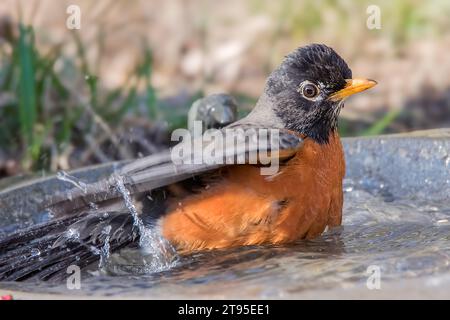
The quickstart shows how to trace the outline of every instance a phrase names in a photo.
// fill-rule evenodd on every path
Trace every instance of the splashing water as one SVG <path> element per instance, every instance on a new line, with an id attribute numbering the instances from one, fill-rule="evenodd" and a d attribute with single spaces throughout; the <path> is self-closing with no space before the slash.
<path id="1" fill-rule="evenodd" d="M 102 233 L 106 236 L 104 245 L 103 246 L 100 250 L 100 255 L 99 268 L 103 268 L 106 264 L 109 258 L 110 254 L 110 234 L 112 227 L 109 225 L 102 230 Z"/>
<path id="2" fill-rule="evenodd" d="M 139 245 L 140 249 L 139 254 L 142 266 L 142 273 L 147 273 L 163 271 L 171 268 L 175 265 L 178 258 L 176 251 L 167 240 L 163 238 L 155 227 L 147 228 L 139 217 L 139 214 L 131 198 L 130 194 L 123 181 L 123 177 L 115 174 L 114 179 L 117 189 L 121 194 L 126 206 L 133 218 L 134 227 L 138 230 L 140 236 Z M 103 232 L 105 235 L 105 243 L 101 249 L 83 243 L 77 234 L 72 232 L 75 230 L 68 230 L 65 235 L 65 240 L 76 241 L 87 246 L 94 255 L 100 255 L 99 268 L 104 268 L 108 265 L 110 257 L 110 236 L 111 226 L 107 226 Z M 68 182 L 85 193 L 87 192 L 87 184 L 63 171 L 59 171 L 56 176 L 58 180 Z M 93 203 L 89 203 L 90 209 L 94 210 L 99 208 Z M 70 190 L 68 194 L 70 200 Z"/>
<path id="3" fill-rule="evenodd" d="M 176 251 L 166 239 L 161 235 L 156 227 L 147 228 L 139 217 L 139 214 L 132 200 L 129 192 L 124 183 L 122 176 L 116 175 L 114 179 L 117 189 L 121 194 L 127 208 L 133 217 L 134 225 L 138 230 L 140 235 L 139 245 L 140 247 L 140 251 L 144 265 L 144 273 L 158 272 L 170 269 L 176 264 L 178 257 Z"/>
<path id="4" fill-rule="evenodd" d="M 67 172 L 63 171 L 58 171 L 56 175 L 57 179 L 63 181 L 71 183 L 73 185 L 85 193 L 87 192 L 87 184 L 81 181 L 75 177 L 68 174 Z"/>
<path id="5" fill-rule="evenodd" d="M 103 264 L 102 263 L 103 253 L 102 249 L 99 250 L 98 248 L 83 241 L 80 236 L 79 230 L 78 230 L 74 228 L 69 228 L 59 239 L 55 241 L 54 246 L 56 246 L 61 242 L 74 242 L 78 243 L 82 245 L 88 249 L 95 255 L 99 255 L 100 257 L 100 261 L 99 265 Z M 109 234 L 108 236 L 107 234 L 106 242 L 104 246 L 108 246 L 107 247 L 109 253 Z M 110 233 L 109 232 L 111 228 L 112 227 L 108 226 L 109 228 L 108 234 Z M 77 257 L 77 261 L 79 259 L 78 255 Z M 103 233 L 105 233 L 105 230 L 103 230 Z"/>

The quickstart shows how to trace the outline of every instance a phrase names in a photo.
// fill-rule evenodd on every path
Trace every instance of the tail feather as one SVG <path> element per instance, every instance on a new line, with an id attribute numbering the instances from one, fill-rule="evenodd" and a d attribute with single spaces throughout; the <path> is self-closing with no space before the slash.
<path id="1" fill-rule="evenodd" d="M 14 281 L 32 279 L 48 280 L 53 279 L 62 279 L 66 274 L 67 268 L 71 265 L 77 265 L 82 269 L 99 260 L 102 249 L 108 248 L 112 252 L 124 247 L 137 239 L 139 233 L 133 226 L 133 219 L 128 212 L 119 212 L 97 213 L 93 212 L 62 218 L 21 230 L 0 240 L 0 281 Z"/>
<path id="2" fill-rule="evenodd" d="M 45 253 L 45 258 L 35 256 L 31 256 L 25 257 L 26 256 L 16 257 L 11 264 L 1 269 L 0 270 L 0 279 L 7 281 L 13 281 L 20 280 L 28 276 L 30 277 L 41 270 L 46 266 L 51 265 L 52 261 L 63 258 L 65 256 L 65 252 L 61 251 L 56 253 L 51 254 L 52 249 Z"/>
<path id="3" fill-rule="evenodd" d="M 50 236 L 42 238 L 38 244 L 30 244 L 26 246 L 22 246 L 14 248 L 12 248 L 4 253 L 0 255 L 0 269 L 6 265 L 9 265 L 15 262 L 15 259 L 19 259 L 22 257 L 34 252 L 38 252 L 35 250 L 39 250 L 41 253 L 41 249 L 50 246 L 56 240 L 58 236 L 54 235 L 55 236 Z"/>
<path id="4" fill-rule="evenodd" d="M 63 218 L 52 220 L 47 222 L 22 229 L 3 238 L 0 238 L 0 255 L 17 247 L 26 242 L 33 243 L 39 242 L 41 238 L 51 233 L 54 233 L 65 228 L 81 218 L 78 214 L 75 216 L 67 216 Z"/>

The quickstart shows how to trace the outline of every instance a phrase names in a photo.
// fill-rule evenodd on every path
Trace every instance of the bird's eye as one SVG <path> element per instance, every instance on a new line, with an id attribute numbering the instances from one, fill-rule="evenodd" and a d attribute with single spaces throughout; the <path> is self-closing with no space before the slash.
<path id="1" fill-rule="evenodd" d="M 314 84 L 308 81 L 306 81 L 300 86 L 299 91 L 305 98 L 310 99 L 317 97 L 320 91 L 318 87 Z"/>

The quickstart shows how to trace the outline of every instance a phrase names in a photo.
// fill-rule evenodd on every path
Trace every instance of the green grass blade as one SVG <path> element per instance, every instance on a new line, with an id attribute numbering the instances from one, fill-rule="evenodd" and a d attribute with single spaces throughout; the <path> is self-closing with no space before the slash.
<path id="1" fill-rule="evenodd" d="M 389 111 L 388 112 L 383 118 L 378 121 L 373 125 L 362 133 L 363 136 L 376 135 L 383 133 L 386 128 L 397 118 L 400 113 L 400 110 L 394 109 Z"/>
<path id="2" fill-rule="evenodd" d="M 151 80 L 153 69 L 153 58 L 151 50 L 148 48 L 146 48 L 144 56 L 144 62 L 139 66 L 138 71 L 139 75 L 143 77 L 145 82 L 146 98 L 146 107 L 147 105 L 149 115 L 151 119 L 157 119 L 158 115 L 157 108 L 157 101 L 156 92 L 152 84 Z"/>
<path id="3" fill-rule="evenodd" d="M 19 29 L 20 29 L 18 45 L 19 73 L 19 115 L 22 134 L 28 146 L 33 145 L 33 136 L 34 138 L 33 130 L 36 120 L 37 115 L 36 108 L 36 95 L 34 61 L 35 60 L 34 53 L 34 36 L 31 28 L 20 25 Z"/>

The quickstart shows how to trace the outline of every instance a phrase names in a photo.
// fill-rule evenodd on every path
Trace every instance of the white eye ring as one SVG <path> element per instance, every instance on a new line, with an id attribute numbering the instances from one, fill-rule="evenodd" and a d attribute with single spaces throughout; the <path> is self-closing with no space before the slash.
<path id="1" fill-rule="evenodd" d="M 316 100 L 320 93 L 320 90 L 318 86 L 312 82 L 311 81 L 305 80 L 300 85 L 297 91 L 305 98 L 309 100 Z"/>

